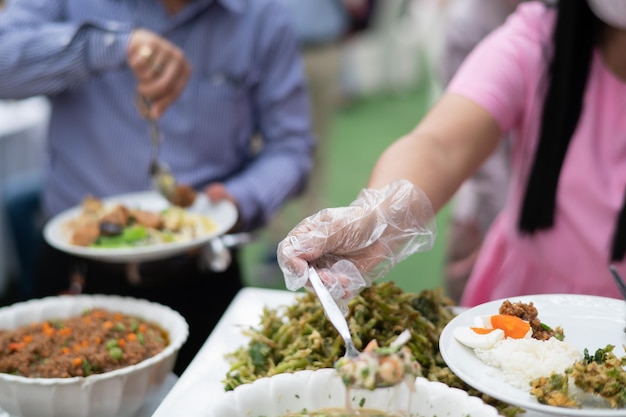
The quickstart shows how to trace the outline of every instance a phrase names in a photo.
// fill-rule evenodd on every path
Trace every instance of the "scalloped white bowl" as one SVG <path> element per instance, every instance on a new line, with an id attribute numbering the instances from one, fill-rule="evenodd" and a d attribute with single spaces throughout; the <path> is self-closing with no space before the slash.
<path id="1" fill-rule="evenodd" d="M 280 374 L 271 377 L 261 378 L 249 384 L 241 385 L 226 393 L 219 402 L 209 410 L 208 417 L 281 417 L 287 413 L 300 411 L 305 409 L 309 411 L 346 406 L 346 388 L 334 369 L 321 369 L 314 371 L 309 370 Z M 376 409 L 389 412 L 396 412 L 405 417 L 494 417 L 499 415 L 496 409 L 477 398 L 460 389 L 450 387 L 442 383 L 428 380 L 420 377 L 415 379 L 415 390 L 411 390 L 407 384 L 401 384 L 394 387 L 374 390 L 351 390 L 349 400 L 354 410 L 360 407 Z"/>
<path id="2" fill-rule="evenodd" d="M 158 388 L 172 370 L 179 351 L 188 336 L 188 326 L 184 318 L 177 312 L 166 306 L 145 300 L 128 297 L 105 295 L 69 295 L 35 299 L 0 308 L 0 329 L 10 329 L 55 318 L 65 318 L 81 314 L 85 309 L 99 307 L 141 317 L 161 326 L 169 335 L 170 343 L 162 352 L 137 364 L 109 372 L 82 377 L 64 378 L 30 378 L 0 373 L 0 408 L 15 417 L 129 417 L 136 413 L 143 404 L 151 390 Z"/>

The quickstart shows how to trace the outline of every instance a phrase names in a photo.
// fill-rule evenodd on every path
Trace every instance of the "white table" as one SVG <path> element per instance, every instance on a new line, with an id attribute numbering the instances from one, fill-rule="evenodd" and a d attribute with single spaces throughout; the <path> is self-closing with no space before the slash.
<path id="1" fill-rule="evenodd" d="M 197 355 L 156 410 L 152 417 L 169 417 L 174 416 L 197 417 L 204 417 L 210 409 L 225 393 L 222 381 L 225 377 L 230 367 L 223 355 L 235 350 L 239 347 L 247 344 L 248 340 L 242 333 L 243 328 L 251 326 L 258 326 L 261 318 L 263 307 L 274 308 L 291 304 L 297 294 L 287 291 L 248 287 L 241 290 L 234 299 Z M 528 412 L 519 417 L 549 417 L 544 414 L 532 412 Z"/>
<path id="2" fill-rule="evenodd" d="M 173 416 L 202 417 L 206 414 L 206 410 L 220 398 L 225 393 L 222 381 L 229 369 L 229 364 L 224 358 L 224 354 L 234 351 L 237 347 L 247 344 L 247 339 L 242 333 L 242 329 L 247 326 L 255 326 L 259 324 L 263 307 L 267 306 L 272 308 L 293 303 L 295 293 L 284 291 L 248 287 L 241 290 L 233 300 L 230 305 L 201 349 L 158 408 L 152 417 L 169 417 Z"/>

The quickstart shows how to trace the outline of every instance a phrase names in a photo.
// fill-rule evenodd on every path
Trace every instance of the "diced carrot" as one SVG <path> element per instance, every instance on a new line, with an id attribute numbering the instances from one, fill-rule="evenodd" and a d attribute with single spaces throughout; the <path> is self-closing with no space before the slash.
<path id="1" fill-rule="evenodd" d="M 118 344 L 120 347 L 124 347 L 126 343 L 126 340 L 122 338 L 119 338 L 118 343 Z"/>
<path id="2" fill-rule="evenodd" d="M 88 347 L 89 345 L 89 344 L 88 340 L 85 340 L 81 341 L 81 346 L 84 347 Z"/>
<path id="3" fill-rule="evenodd" d="M 133 341 L 137 340 L 137 335 L 133 333 L 129 333 L 127 336 L 127 338 L 129 341 Z"/>
<path id="4" fill-rule="evenodd" d="M 72 362 L 74 366 L 80 366 L 82 364 L 83 360 L 82 358 L 78 357 L 76 358 L 74 358 Z"/>
<path id="5" fill-rule="evenodd" d="M 111 329 L 114 325 L 115 324 L 111 321 L 105 321 L 103 324 L 103 326 L 107 329 Z"/>
<path id="6" fill-rule="evenodd" d="M 24 343 L 30 343 L 34 340 L 33 339 L 32 335 L 25 335 L 22 340 L 23 340 Z"/>
<path id="7" fill-rule="evenodd" d="M 70 329 L 72 328 L 66 327 L 63 328 L 58 330 L 58 334 L 62 336 L 66 336 L 70 334 L 71 334 L 72 330 Z"/>
<path id="8" fill-rule="evenodd" d="M 148 329 L 147 328 L 146 324 L 143 324 L 143 323 L 139 325 L 138 330 L 141 333 L 146 333 L 144 332 Z"/>
<path id="9" fill-rule="evenodd" d="M 23 342 L 13 342 L 8 345 L 10 350 L 18 350 L 22 349 L 25 345 Z"/>
<path id="10" fill-rule="evenodd" d="M 72 351 L 67 347 L 62 347 L 61 350 L 62 353 L 64 354 L 68 354 Z"/>
<path id="11" fill-rule="evenodd" d="M 518 317 L 510 315 L 499 314 L 491 316 L 491 323 L 494 328 L 498 328 L 504 330 L 505 336 L 511 338 L 520 339 L 524 337 L 528 332 L 530 328 L 530 323 L 527 322 Z"/>

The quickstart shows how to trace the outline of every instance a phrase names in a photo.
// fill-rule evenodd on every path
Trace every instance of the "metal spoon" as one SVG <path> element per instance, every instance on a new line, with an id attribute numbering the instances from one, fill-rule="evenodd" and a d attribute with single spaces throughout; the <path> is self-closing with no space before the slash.
<path id="1" fill-rule="evenodd" d="M 327 289 L 324 285 L 316 271 L 312 266 L 309 266 L 309 280 L 323 307 L 328 318 L 344 340 L 346 351 L 344 356 L 348 358 L 353 359 L 359 356 L 359 352 L 355 346 L 352 339 L 348 324 L 345 317 Z"/>
<path id="2" fill-rule="evenodd" d="M 149 121 L 150 127 L 150 135 L 152 142 L 152 158 L 149 167 L 149 174 L 152 179 L 153 186 L 170 202 L 175 195 L 177 181 L 166 164 L 159 159 L 160 146 L 162 135 L 156 119 L 151 116 L 151 101 L 144 96 L 138 95 L 137 103 L 141 114 Z"/>
<path id="3" fill-rule="evenodd" d="M 625 301 L 626 299 L 626 283 L 619 273 L 618 272 L 614 265 L 610 265 L 609 268 L 615 281 L 620 292 Z"/>

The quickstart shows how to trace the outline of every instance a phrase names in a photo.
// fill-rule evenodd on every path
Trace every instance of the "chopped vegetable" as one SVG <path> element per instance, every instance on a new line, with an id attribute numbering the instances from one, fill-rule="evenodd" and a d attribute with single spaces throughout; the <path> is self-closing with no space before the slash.
<path id="1" fill-rule="evenodd" d="M 515 316 L 502 314 L 501 314 L 491 316 L 490 320 L 493 327 L 500 329 L 504 331 L 506 337 L 518 339 L 524 338 L 528 333 L 530 329 L 530 323 L 521 319 L 521 318 Z"/>

